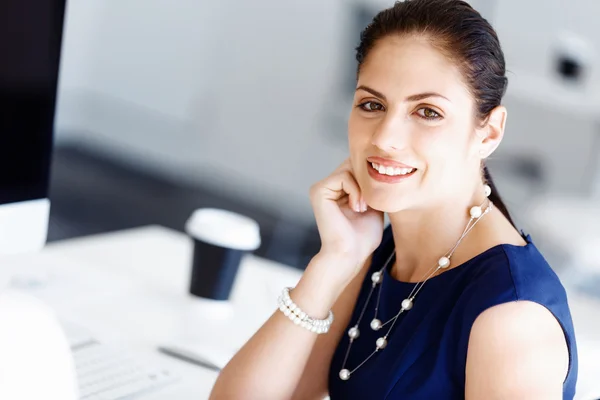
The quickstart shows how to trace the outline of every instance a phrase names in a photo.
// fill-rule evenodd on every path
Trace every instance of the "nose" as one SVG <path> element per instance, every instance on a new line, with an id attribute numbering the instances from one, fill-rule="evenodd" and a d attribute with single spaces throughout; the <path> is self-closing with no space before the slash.
<path id="1" fill-rule="evenodd" d="M 372 145 L 384 151 L 396 151 L 406 146 L 407 140 L 407 128 L 405 123 L 401 117 L 389 115 L 382 119 L 372 137 Z"/>

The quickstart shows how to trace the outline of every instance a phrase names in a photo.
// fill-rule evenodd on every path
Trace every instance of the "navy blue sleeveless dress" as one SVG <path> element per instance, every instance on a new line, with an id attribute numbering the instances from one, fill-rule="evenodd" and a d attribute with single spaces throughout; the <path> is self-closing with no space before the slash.
<path id="1" fill-rule="evenodd" d="M 341 381 L 339 375 L 349 342 L 348 334 L 344 334 L 335 351 L 329 375 L 329 392 L 331 400 L 346 399 L 423 399 L 464 399 L 467 349 L 470 330 L 477 316 L 490 307 L 503 303 L 519 300 L 528 300 L 541 304 L 551 311 L 563 328 L 569 350 L 569 371 L 563 386 L 563 399 L 573 399 L 577 377 L 577 352 L 573 326 L 564 288 L 556 275 L 527 235 L 527 246 L 498 245 L 457 266 L 430 279 L 416 297 L 412 310 L 401 315 L 389 337 L 387 347 L 375 355 L 355 372 L 348 381 Z M 387 321 L 399 311 L 402 300 L 406 298 L 416 284 L 395 280 L 387 270 L 383 279 L 378 317 L 382 321 Z M 345 367 L 351 371 L 372 353 L 376 339 L 385 331 L 374 332 L 369 326 L 374 314 L 376 290 L 359 327 L 361 335 L 353 344 Z M 381 268 L 394 249 L 392 229 L 387 226 L 381 244 L 374 254 L 372 264 L 362 286 L 352 317 L 346 330 L 355 325 L 371 287 L 371 274 Z"/>

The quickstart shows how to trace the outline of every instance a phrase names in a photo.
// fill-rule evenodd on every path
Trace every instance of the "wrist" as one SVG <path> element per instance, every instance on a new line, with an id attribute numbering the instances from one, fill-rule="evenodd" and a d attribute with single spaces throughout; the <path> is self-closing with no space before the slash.
<path id="1" fill-rule="evenodd" d="M 332 308 L 337 299 L 343 291 L 354 275 L 352 271 L 356 270 L 356 263 L 352 261 L 350 257 L 338 254 L 320 253 L 313 257 L 296 287 L 291 293 L 292 299 L 313 318 L 323 318 L 327 316 L 327 312 Z"/>
<path id="2" fill-rule="evenodd" d="M 321 279 L 326 280 L 332 285 L 339 286 L 343 289 L 354 277 L 366 260 L 359 260 L 354 253 L 330 252 L 325 252 L 321 251 L 314 256 L 306 269 L 308 271 L 313 270 L 318 271 L 317 274 L 321 276 Z"/>
<path id="3" fill-rule="evenodd" d="M 313 256 L 313 260 L 325 260 L 345 264 L 352 264 L 359 260 L 355 250 L 349 251 L 333 250 L 322 248 L 317 254 Z"/>

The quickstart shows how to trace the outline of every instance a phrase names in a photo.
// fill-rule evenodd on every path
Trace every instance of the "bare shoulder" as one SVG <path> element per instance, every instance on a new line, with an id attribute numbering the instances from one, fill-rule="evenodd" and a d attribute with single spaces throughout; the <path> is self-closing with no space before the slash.
<path id="1" fill-rule="evenodd" d="M 569 367 L 569 357 L 567 343 L 563 330 L 556 318 L 546 307 L 532 301 L 517 301 L 494 306 L 481 313 L 474 322 L 470 335 L 467 356 L 466 379 L 466 399 L 486 398 L 535 399 L 562 399 L 562 387 Z"/>

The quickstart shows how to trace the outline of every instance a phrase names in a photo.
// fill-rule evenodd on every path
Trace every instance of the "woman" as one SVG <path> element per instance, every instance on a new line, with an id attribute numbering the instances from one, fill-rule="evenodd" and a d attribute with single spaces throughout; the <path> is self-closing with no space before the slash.
<path id="1" fill-rule="evenodd" d="M 573 328 L 564 288 L 527 235 L 518 233 L 491 180 L 483 162 L 502 141 L 507 113 L 501 102 L 507 83 L 504 59 L 496 34 L 488 22 L 462 0 L 407 0 L 379 13 L 363 33 L 356 53 L 359 65 L 354 104 L 348 123 L 350 159 L 311 189 L 311 199 L 322 243 L 321 251 L 311 260 L 297 287 L 283 292 L 276 312 L 222 371 L 211 396 L 216 399 L 319 399 L 329 393 L 332 399 L 573 399 L 577 372 L 577 355 Z M 383 230 L 383 212 L 388 214 L 391 225 Z"/>

